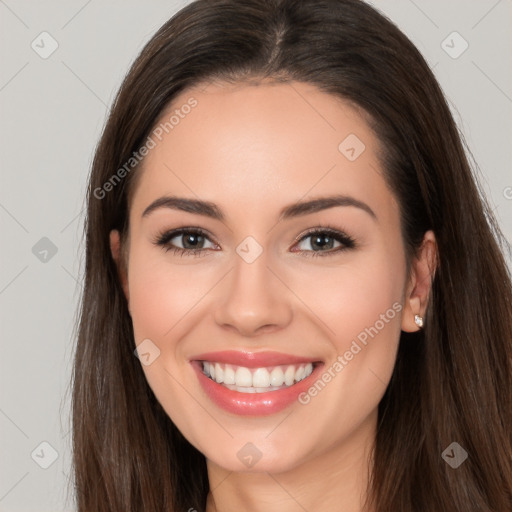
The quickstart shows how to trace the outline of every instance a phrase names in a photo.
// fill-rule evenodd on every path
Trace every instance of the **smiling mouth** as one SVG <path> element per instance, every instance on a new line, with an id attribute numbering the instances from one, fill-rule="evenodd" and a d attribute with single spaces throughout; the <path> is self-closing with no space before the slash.
<path id="1" fill-rule="evenodd" d="M 313 362 L 297 364 L 280 365 L 267 367 L 248 368 L 248 367 L 209 361 L 201 361 L 203 374 L 218 384 L 228 389 L 244 393 L 265 393 L 271 391 L 276 391 L 294 386 L 296 384 L 310 375 L 317 364 Z"/>

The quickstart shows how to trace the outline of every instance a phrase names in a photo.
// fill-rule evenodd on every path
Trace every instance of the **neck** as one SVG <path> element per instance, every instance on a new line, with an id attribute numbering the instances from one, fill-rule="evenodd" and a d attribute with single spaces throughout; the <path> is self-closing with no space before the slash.
<path id="1" fill-rule="evenodd" d="M 300 510 L 339 510 L 345 512 L 368 512 L 363 507 L 366 496 L 371 464 L 371 449 L 375 441 L 376 416 L 372 416 L 353 433 L 351 438 L 332 446 L 324 452 L 298 464 L 287 471 L 279 473 L 266 472 L 234 472 L 228 471 L 207 459 L 208 475 L 211 489 L 207 501 L 206 512 L 236 512 L 240 510 L 247 512 L 296 512 Z"/>

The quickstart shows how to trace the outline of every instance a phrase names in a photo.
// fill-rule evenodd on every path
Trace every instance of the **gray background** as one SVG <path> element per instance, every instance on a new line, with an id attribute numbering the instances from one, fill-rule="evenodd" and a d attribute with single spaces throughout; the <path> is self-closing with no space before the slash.
<path id="1" fill-rule="evenodd" d="M 1 150 L 0 224 L 2 235 L 0 277 L 1 332 L 0 415 L 0 512 L 73 511 L 72 491 L 67 492 L 67 479 L 70 472 L 69 383 L 74 346 L 73 331 L 77 302 L 81 289 L 83 262 L 82 226 L 85 185 L 93 153 L 114 94 L 133 59 L 157 29 L 187 1 L 88 0 L 56 1 L 0 0 L 1 64 L 0 68 Z M 390 17 L 409 36 L 430 63 L 452 107 L 455 118 L 481 171 L 481 183 L 508 240 L 512 242 L 512 174 L 510 170 L 512 130 L 511 0 L 413 0 L 376 0 L 370 2 Z M 45 30 L 58 42 L 58 49 L 45 60 L 31 48 L 32 41 L 48 50 L 51 40 L 38 37 Z M 455 56 L 463 47 L 462 39 L 446 37 L 456 30 L 470 46 L 455 59 L 441 45 Z"/>

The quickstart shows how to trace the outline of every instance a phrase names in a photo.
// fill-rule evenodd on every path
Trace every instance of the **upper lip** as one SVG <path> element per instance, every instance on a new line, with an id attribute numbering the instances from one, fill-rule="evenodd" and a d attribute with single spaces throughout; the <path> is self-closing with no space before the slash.
<path id="1" fill-rule="evenodd" d="M 255 352 L 228 350 L 226 351 L 218 351 L 199 354 L 191 358 L 191 360 L 216 362 L 251 368 L 266 367 L 289 364 L 314 363 L 321 362 L 320 359 L 312 357 L 304 357 L 271 351 Z"/>

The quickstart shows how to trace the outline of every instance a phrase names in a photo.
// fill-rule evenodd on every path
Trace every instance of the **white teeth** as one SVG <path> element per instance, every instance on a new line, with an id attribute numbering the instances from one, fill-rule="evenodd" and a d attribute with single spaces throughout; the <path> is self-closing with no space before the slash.
<path id="1" fill-rule="evenodd" d="M 229 385 L 234 385 L 235 383 L 235 372 L 232 366 L 228 365 L 225 366 L 224 375 L 224 384 Z"/>
<path id="2" fill-rule="evenodd" d="M 235 384 L 240 387 L 252 387 L 252 376 L 251 372 L 248 368 L 242 367 L 238 367 L 235 373 Z"/>
<path id="3" fill-rule="evenodd" d="M 313 364 L 311 363 L 296 365 L 284 365 L 267 368 L 264 367 L 252 369 L 222 363 L 203 361 L 203 373 L 211 378 L 218 383 L 236 391 L 248 393 L 273 391 L 291 386 L 309 376 L 313 370 Z"/>
<path id="4" fill-rule="evenodd" d="M 252 387 L 266 387 L 270 386 L 270 376 L 268 371 L 264 368 L 257 368 L 252 377 Z"/>
<path id="5" fill-rule="evenodd" d="M 226 387 L 231 390 L 244 393 L 260 393 L 272 391 L 276 391 L 287 387 L 288 386 L 274 387 L 240 387 L 233 385 L 222 385 Z"/>
<path id="6" fill-rule="evenodd" d="M 270 384 L 273 386 L 282 386 L 284 382 L 284 374 L 281 368 L 277 367 L 272 370 L 272 371 L 270 375 Z"/>
<path id="7" fill-rule="evenodd" d="M 288 366 L 284 374 L 285 384 L 290 387 L 293 383 L 295 378 L 295 367 L 293 366 Z"/>
<path id="8" fill-rule="evenodd" d="M 222 383 L 223 381 L 224 373 L 223 369 L 219 363 L 216 363 L 215 366 L 215 379 L 218 383 Z"/>

